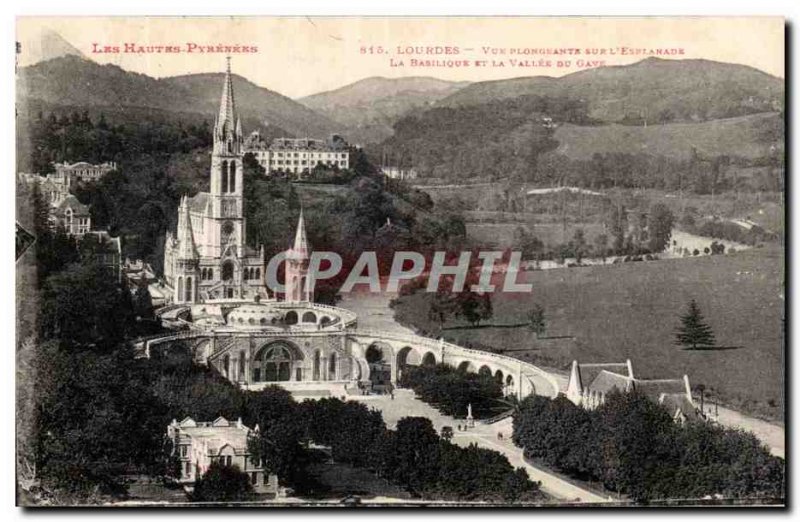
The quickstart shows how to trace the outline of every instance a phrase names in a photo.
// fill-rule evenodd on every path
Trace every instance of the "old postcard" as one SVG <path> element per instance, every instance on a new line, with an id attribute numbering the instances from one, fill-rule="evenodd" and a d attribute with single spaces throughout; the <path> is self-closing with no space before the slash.
<path id="1" fill-rule="evenodd" d="M 786 505 L 785 418 L 785 26 L 782 18 L 276 17 L 18 17 L 16 78 L 17 502 L 23 506 L 633 506 Z"/>

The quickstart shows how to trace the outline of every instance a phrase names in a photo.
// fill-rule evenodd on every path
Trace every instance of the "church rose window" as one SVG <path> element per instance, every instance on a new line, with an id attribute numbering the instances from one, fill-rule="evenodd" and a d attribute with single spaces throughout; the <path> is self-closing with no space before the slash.
<path id="1" fill-rule="evenodd" d="M 222 232 L 224 236 L 229 236 L 233 233 L 234 229 L 234 224 L 230 221 L 225 221 L 222 226 Z"/>

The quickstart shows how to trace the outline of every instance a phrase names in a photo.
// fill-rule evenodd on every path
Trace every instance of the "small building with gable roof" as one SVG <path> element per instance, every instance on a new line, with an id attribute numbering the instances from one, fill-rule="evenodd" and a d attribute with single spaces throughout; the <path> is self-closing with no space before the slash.
<path id="1" fill-rule="evenodd" d="M 676 422 L 703 420 L 703 415 L 693 401 L 688 374 L 679 379 L 643 379 L 635 378 L 631 361 L 627 359 L 624 363 L 580 363 L 573 361 L 566 393 L 567 398 L 575 404 L 588 409 L 594 409 L 604 404 L 607 396 L 614 391 L 625 392 L 637 390 L 667 408 L 670 414 Z"/>

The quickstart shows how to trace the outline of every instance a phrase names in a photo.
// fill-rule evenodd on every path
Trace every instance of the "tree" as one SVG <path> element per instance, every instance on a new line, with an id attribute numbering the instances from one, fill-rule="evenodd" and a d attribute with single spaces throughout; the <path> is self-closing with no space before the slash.
<path id="1" fill-rule="evenodd" d="M 455 312 L 455 301 L 448 293 L 439 291 L 434 294 L 429 301 L 430 301 L 428 314 L 429 320 L 438 322 L 440 330 L 443 329 L 443 325 L 449 315 Z"/>
<path id="2" fill-rule="evenodd" d="M 533 234 L 529 232 L 526 228 L 519 226 L 514 232 L 513 244 L 515 249 L 519 250 L 521 252 L 524 259 L 534 259 L 544 250 L 544 245 L 542 241 Z"/>
<path id="3" fill-rule="evenodd" d="M 120 286 L 101 265 L 93 264 L 72 264 L 65 269 L 48 277 L 42 293 L 42 318 L 41 330 L 44 336 L 50 338 L 58 338 L 64 343 L 87 344 L 110 348 L 121 342 L 134 326 L 129 292 Z"/>
<path id="4" fill-rule="evenodd" d="M 134 310 L 137 316 L 143 319 L 152 319 L 154 316 L 154 312 L 152 300 L 144 274 L 138 284 L 134 296 Z"/>
<path id="5" fill-rule="evenodd" d="M 599 234 L 595 239 L 596 255 L 600 256 L 603 260 L 605 262 L 607 254 L 608 240 L 608 236 L 605 234 Z"/>
<path id="6" fill-rule="evenodd" d="M 531 310 L 530 309 L 527 315 L 529 320 L 529 329 L 537 334 L 537 338 L 545 332 L 546 328 L 546 321 L 543 307 L 536 303 Z"/>
<path id="7" fill-rule="evenodd" d="M 692 299 L 689 304 L 687 313 L 681 317 L 682 324 L 676 334 L 676 344 L 682 345 L 696 350 L 698 346 L 714 347 L 715 342 L 715 338 L 711 328 L 705 322 L 696 301 Z"/>
<path id="8" fill-rule="evenodd" d="M 577 264 L 580 264 L 583 258 L 585 252 L 586 246 L 586 242 L 584 230 L 581 228 L 577 228 L 574 233 L 572 241 L 572 245 Z"/>
<path id="9" fill-rule="evenodd" d="M 648 217 L 647 227 L 649 236 L 648 245 L 652 253 L 662 252 L 669 244 L 674 220 L 672 212 L 664 204 L 658 203 L 651 207 Z"/>
<path id="10" fill-rule="evenodd" d="M 237 467 L 224 465 L 215 460 L 209 467 L 205 474 L 197 480 L 191 497 L 191 501 L 213 501 L 224 502 L 248 500 L 253 496 L 253 489 L 248 475 L 241 471 Z"/>
<path id="11" fill-rule="evenodd" d="M 491 294 L 487 293 L 480 294 L 472 291 L 466 292 L 461 292 L 456 299 L 458 308 L 457 307 L 456 314 L 470 322 L 473 326 L 477 326 L 481 321 L 491 319 L 493 312 Z"/>
<path id="12" fill-rule="evenodd" d="M 438 474 L 439 462 L 439 438 L 430 419 L 419 417 L 404 417 L 397 422 L 395 452 L 398 457 L 398 465 L 394 472 L 394 476 L 397 481 L 414 493 L 421 494 L 433 482 Z"/>
<path id="13" fill-rule="evenodd" d="M 627 212 L 624 206 L 620 204 L 610 206 L 610 211 L 606 221 L 608 229 L 610 230 L 612 237 L 612 247 L 615 253 L 619 254 L 624 250 L 625 244 L 625 236 L 628 226 Z"/>

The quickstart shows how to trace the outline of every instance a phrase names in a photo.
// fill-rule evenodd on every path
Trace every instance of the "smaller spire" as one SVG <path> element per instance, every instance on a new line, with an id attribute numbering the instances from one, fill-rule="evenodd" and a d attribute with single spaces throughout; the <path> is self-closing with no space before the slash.
<path id="1" fill-rule="evenodd" d="M 299 259 L 308 259 L 308 245 L 304 221 L 304 217 L 303 208 L 301 207 L 294 243 L 290 253 L 291 257 Z"/>
<path id="2" fill-rule="evenodd" d="M 194 242 L 188 203 L 186 196 L 183 196 L 181 203 L 181 212 L 179 218 L 178 238 L 179 242 L 178 249 L 178 259 L 195 259 L 199 256 Z"/>

